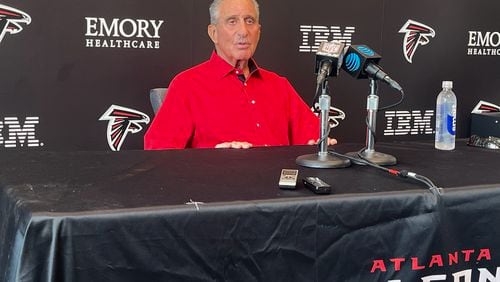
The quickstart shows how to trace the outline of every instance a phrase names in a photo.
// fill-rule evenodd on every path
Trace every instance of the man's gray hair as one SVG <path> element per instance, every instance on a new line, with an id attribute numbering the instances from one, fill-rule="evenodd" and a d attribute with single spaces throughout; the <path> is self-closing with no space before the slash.
<path id="1" fill-rule="evenodd" d="M 220 13 L 219 9 L 220 5 L 224 0 L 214 0 L 210 6 L 209 8 L 210 18 L 210 23 L 212 24 L 216 24 L 219 18 L 219 13 Z M 257 17 L 258 20 L 260 12 L 259 9 L 259 5 L 257 1 L 256 0 L 252 0 L 253 3 L 256 9 Z"/>

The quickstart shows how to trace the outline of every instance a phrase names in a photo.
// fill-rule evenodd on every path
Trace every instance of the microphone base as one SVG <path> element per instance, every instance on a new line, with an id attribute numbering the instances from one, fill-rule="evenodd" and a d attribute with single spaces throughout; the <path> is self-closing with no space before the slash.
<path id="1" fill-rule="evenodd" d="M 349 159 L 342 159 L 327 153 L 318 153 L 314 154 L 303 155 L 296 158 L 296 164 L 306 167 L 315 168 L 343 168 L 348 167 L 352 164 Z"/>
<path id="2" fill-rule="evenodd" d="M 376 164 L 384 166 L 385 165 L 393 165 L 397 164 L 397 160 L 394 156 L 387 154 L 379 152 L 373 151 L 375 150 L 367 151 L 369 150 L 365 150 L 359 153 L 357 152 L 352 152 L 346 153 L 346 155 L 357 158 L 360 158 L 360 154 L 363 159 L 364 159 Z M 358 163 L 354 161 L 357 164 L 361 164 L 363 163 Z"/>

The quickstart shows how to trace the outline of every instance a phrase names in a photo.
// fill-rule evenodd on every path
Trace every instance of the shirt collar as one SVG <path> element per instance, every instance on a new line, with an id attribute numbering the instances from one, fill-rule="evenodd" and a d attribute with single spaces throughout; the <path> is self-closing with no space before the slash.
<path id="1" fill-rule="evenodd" d="M 236 72 L 236 70 L 234 66 L 232 66 L 220 57 L 214 50 L 210 58 L 209 62 L 213 67 L 215 77 L 221 79 L 226 76 L 228 75 Z M 249 61 L 250 76 L 259 75 L 259 68 L 254 59 L 252 57 Z"/>

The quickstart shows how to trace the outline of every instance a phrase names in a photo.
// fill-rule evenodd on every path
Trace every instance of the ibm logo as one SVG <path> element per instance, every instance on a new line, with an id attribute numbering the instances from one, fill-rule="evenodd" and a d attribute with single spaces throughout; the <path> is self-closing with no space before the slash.
<path id="1" fill-rule="evenodd" d="M 0 121 L 0 147 L 2 144 L 5 148 L 28 147 L 40 147 L 45 145 L 37 139 L 35 135 L 35 127 L 39 122 L 39 117 L 26 117 L 23 125 L 21 125 L 17 117 L 5 117 L 3 121 Z M 7 133 L 3 130 L 6 129 Z M 7 139 L 4 139 L 6 135 Z"/>
<path id="2" fill-rule="evenodd" d="M 299 52 L 316 52 L 321 42 L 335 40 L 342 41 L 347 45 L 351 45 L 352 40 L 352 36 L 355 31 L 355 27 L 347 27 L 342 31 L 341 26 L 333 26 L 329 27 L 325 26 L 307 25 L 300 25 L 300 31 L 302 34 L 302 42 L 299 48 Z"/>
<path id="3" fill-rule="evenodd" d="M 418 135 L 427 135 L 435 133 L 431 125 L 431 121 L 434 114 L 434 110 L 426 110 L 424 114 L 419 110 L 414 110 L 412 111 L 385 111 L 386 123 L 386 128 L 384 131 L 384 136 Z"/>

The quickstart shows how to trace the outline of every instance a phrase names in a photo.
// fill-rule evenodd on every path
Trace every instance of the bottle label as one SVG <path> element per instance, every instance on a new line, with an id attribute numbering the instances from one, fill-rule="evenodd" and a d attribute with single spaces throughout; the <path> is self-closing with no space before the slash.
<path id="1" fill-rule="evenodd" d="M 456 135 L 456 107 L 454 106 L 453 105 L 451 110 L 452 110 L 451 114 L 447 114 L 447 120 L 446 122 L 447 126 L 447 130 L 450 135 Z"/>

